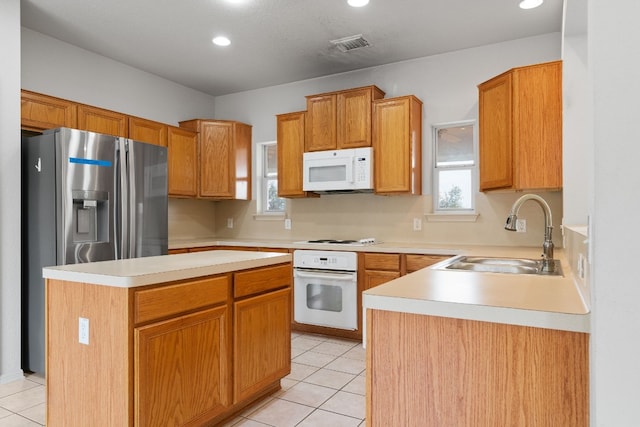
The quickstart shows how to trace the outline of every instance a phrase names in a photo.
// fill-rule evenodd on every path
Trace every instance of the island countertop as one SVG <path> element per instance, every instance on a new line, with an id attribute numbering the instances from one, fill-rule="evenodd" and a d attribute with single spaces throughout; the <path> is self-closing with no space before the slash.
<path id="1" fill-rule="evenodd" d="M 139 258 L 47 267 L 43 268 L 43 278 L 48 279 L 53 279 L 118 287 L 134 287 L 212 275 L 288 262 L 292 260 L 291 254 L 249 251 L 219 250 L 172 255 L 145 257 Z"/>

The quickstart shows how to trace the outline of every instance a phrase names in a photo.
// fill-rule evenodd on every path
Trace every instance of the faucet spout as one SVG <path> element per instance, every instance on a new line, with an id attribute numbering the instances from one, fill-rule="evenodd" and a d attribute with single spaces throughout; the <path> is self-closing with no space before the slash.
<path id="1" fill-rule="evenodd" d="M 517 216 L 520 208 L 526 201 L 531 200 L 536 202 L 543 210 L 545 226 L 544 227 L 544 232 L 543 253 L 542 255 L 543 261 L 542 271 L 555 271 L 554 246 L 552 239 L 552 215 L 551 210 L 547 202 L 540 196 L 533 194 L 525 194 L 515 201 L 507 218 L 505 225 L 505 229 L 509 231 L 516 231 Z"/>

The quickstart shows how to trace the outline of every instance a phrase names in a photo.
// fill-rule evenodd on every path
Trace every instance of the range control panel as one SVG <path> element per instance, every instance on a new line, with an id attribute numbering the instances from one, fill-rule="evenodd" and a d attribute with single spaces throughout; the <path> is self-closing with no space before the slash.
<path id="1" fill-rule="evenodd" d="M 357 271 L 357 252 L 333 251 L 296 250 L 294 253 L 294 267 L 299 268 L 334 270 Z"/>

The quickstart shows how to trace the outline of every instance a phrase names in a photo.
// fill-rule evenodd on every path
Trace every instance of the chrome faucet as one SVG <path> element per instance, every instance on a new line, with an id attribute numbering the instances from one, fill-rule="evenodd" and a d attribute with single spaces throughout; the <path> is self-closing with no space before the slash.
<path id="1" fill-rule="evenodd" d="M 552 239 L 552 215 L 550 207 L 542 197 L 534 194 L 525 194 L 514 202 L 505 224 L 505 229 L 511 231 L 517 231 L 517 217 L 520 207 L 528 200 L 533 200 L 543 209 L 545 225 L 542 260 L 542 272 L 555 272 L 554 247 Z"/>

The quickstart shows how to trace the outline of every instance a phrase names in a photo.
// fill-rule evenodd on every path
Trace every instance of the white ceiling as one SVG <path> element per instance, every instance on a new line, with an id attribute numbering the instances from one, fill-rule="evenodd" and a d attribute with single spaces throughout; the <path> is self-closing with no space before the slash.
<path id="1" fill-rule="evenodd" d="M 365 8 L 352 8 L 343 0 L 248 0 L 235 4 L 227 0 L 21 0 L 22 26 L 214 96 L 280 84 L 498 42 L 561 31 L 563 0 L 548 0 L 539 8 L 526 11 L 518 7 L 519 0 L 371 0 Z M 371 46 L 344 53 L 333 46 L 329 41 L 361 33 Z M 213 45 L 210 39 L 219 34 L 228 35 L 232 45 L 224 49 Z"/>

